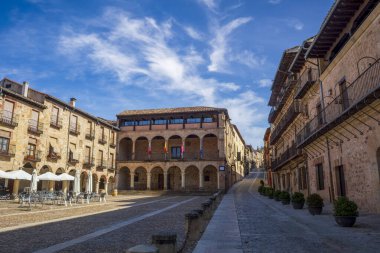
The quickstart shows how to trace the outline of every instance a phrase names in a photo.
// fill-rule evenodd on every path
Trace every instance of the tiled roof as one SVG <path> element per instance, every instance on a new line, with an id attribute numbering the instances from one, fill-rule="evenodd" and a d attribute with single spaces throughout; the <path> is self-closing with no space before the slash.
<path id="1" fill-rule="evenodd" d="M 209 112 L 216 112 L 214 111 L 221 112 L 226 112 L 227 114 L 227 109 L 223 108 L 219 108 L 202 106 L 197 106 L 193 107 L 188 107 L 168 108 L 152 109 L 132 110 L 126 110 L 118 114 L 117 116 L 126 116 L 149 115 L 166 114 L 188 113 Z"/>

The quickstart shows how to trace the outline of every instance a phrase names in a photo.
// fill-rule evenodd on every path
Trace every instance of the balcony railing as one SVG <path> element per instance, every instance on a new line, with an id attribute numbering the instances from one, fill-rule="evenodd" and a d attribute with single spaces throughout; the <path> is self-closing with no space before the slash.
<path id="1" fill-rule="evenodd" d="M 116 148 L 116 144 L 114 140 L 110 140 L 110 144 L 109 144 L 111 148 Z"/>
<path id="2" fill-rule="evenodd" d="M 334 98 L 332 102 L 327 105 L 324 109 L 307 123 L 297 136 L 297 145 L 301 147 L 309 143 L 325 132 L 341 123 L 342 122 L 351 115 L 359 110 L 379 97 L 380 89 L 380 60 L 378 60 L 373 64 L 367 70 L 357 77 L 357 79 L 346 87 L 341 93 Z"/>
<path id="3" fill-rule="evenodd" d="M 55 162 L 61 158 L 60 154 L 56 152 L 50 152 L 47 156 L 47 160 Z"/>
<path id="4" fill-rule="evenodd" d="M 309 68 L 303 72 L 297 81 L 296 88 L 297 89 L 296 92 L 295 99 L 299 99 L 303 98 L 303 97 L 310 88 L 318 79 L 318 70 L 313 68 Z"/>
<path id="5" fill-rule="evenodd" d="M 276 109 L 272 108 L 268 118 L 269 123 L 273 123 L 287 100 L 292 90 L 292 89 L 296 83 L 296 80 L 288 79 L 284 85 L 281 89 L 277 97 Z"/>
<path id="6" fill-rule="evenodd" d="M 60 129 L 62 128 L 62 118 L 60 118 L 54 115 L 52 115 L 50 121 L 50 126 L 55 128 Z"/>
<path id="7" fill-rule="evenodd" d="M 80 133 L 80 125 L 78 124 L 70 124 L 69 129 L 70 134 L 75 135 L 79 135 Z"/>
<path id="8" fill-rule="evenodd" d="M 27 149 L 26 154 L 24 157 L 25 162 L 26 161 L 35 162 L 40 162 L 41 160 L 41 151 L 35 151 L 34 153 L 30 153 L 29 149 L 28 151 Z"/>
<path id="9" fill-rule="evenodd" d="M 100 134 L 98 139 L 98 143 L 101 144 L 106 144 L 107 143 L 107 139 L 106 135 L 102 134 Z"/>
<path id="10" fill-rule="evenodd" d="M 300 112 L 300 104 L 297 102 L 293 102 L 286 113 L 282 118 L 279 123 L 272 132 L 270 138 L 270 144 L 272 145 L 280 138 L 287 128 L 293 121 Z"/>
<path id="11" fill-rule="evenodd" d="M 0 112 L 0 124 L 10 127 L 16 127 L 18 124 L 18 115 L 16 115 L 12 112 L 4 110 Z"/>
<path id="12" fill-rule="evenodd" d="M 136 153 L 135 158 L 136 159 L 132 159 L 132 154 L 124 155 L 121 159 L 119 156 L 118 161 L 158 161 L 179 160 L 215 160 L 219 159 L 219 152 L 217 151 L 208 151 L 208 150 L 203 152 L 203 154 L 200 152 L 184 152 L 183 157 L 181 156 L 174 156 L 170 153 L 160 152 L 152 152 L 150 155 L 146 153 Z"/>
<path id="13" fill-rule="evenodd" d="M 101 170 L 106 169 L 107 165 L 107 161 L 104 159 L 97 159 L 96 165 L 97 163 L 96 169 Z"/>
<path id="14" fill-rule="evenodd" d="M 269 123 L 273 123 L 275 118 L 276 118 L 277 114 L 278 114 L 278 110 L 276 110 L 276 109 L 272 107 L 271 111 L 270 112 L 268 117 L 268 121 Z"/>
<path id="15" fill-rule="evenodd" d="M 95 137 L 95 131 L 92 129 L 90 128 L 88 128 L 86 129 L 85 138 L 89 140 L 93 140 Z"/>
<path id="16" fill-rule="evenodd" d="M 94 166 L 94 159 L 93 157 L 85 156 L 83 162 L 83 166 L 86 167 L 90 167 Z"/>
<path id="17" fill-rule="evenodd" d="M 80 161 L 75 157 L 69 157 L 68 162 L 70 165 L 75 165 Z"/>
<path id="18" fill-rule="evenodd" d="M 277 158 L 272 160 L 271 163 L 272 172 L 273 171 L 277 170 L 280 168 L 290 161 L 303 154 L 301 149 L 297 149 L 296 145 L 293 144 L 292 146 L 285 151 L 282 155 Z"/>
<path id="19" fill-rule="evenodd" d="M 115 170 L 115 165 L 114 161 L 110 161 L 107 168 L 108 170 L 113 171 Z"/>
<path id="20" fill-rule="evenodd" d="M 8 145 L 8 147 L 5 147 L 1 146 L 0 152 L 0 156 L 5 157 L 11 157 L 15 156 L 15 152 L 16 150 L 15 145 L 11 144 L 13 145 Z"/>
<path id="21" fill-rule="evenodd" d="M 43 123 L 40 122 L 35 120 L 30 119 L 28 122 L 28 132 L 30 133 L 39 135 L 43 133 Z"/>

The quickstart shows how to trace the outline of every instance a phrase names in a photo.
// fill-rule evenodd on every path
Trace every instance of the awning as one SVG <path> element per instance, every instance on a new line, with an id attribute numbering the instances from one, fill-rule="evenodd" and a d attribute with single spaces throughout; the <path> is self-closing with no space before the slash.
<path id="1" fill-rule="evenodd" d="M 40 180 L 51 181 L 61 181 L 59 177 L 59 176 L 56 175 L 51 172 L 47 172 L 43 174 L 38 176 L 39 181 Z"/>
<path id="2" fill-rule="evenodd" d="M 30 181 L 32 177 L 31 174 L 28 173 L 20 169 L 19 170 L 8 172 L 6 172 L 6 173 L 8 177 L 7 177 L 8 179 L 21 180 L 28 180 Z"/>
<path id="3" fill-rule="evenodd" d="M 72 176 L 66 173 L 61 173 L 63 174 L 58 175 L 58 177 L 60 180 L 61 181 L 72 181 L 74 180 L 74 176 Z"/>

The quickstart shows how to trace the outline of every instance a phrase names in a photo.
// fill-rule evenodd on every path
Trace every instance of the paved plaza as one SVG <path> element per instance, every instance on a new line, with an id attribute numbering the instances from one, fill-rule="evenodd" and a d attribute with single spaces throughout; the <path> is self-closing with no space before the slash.
<path id="1" fill-rule="evenodd" d="M 185 232 L 185 213 L 201 206 L 208 196 L 156 196 L 138 195 L 136 196 L 129 196 L 109 197 L 107 203 L 78 204 L 71 207 L 55 206 L 33 207 L 31 212 L 24 208 L 19 208 L 17 204 L 1 203 L 0 211 L 2 215 L 0 219 L 0 252 L 123 252 L 127 249 L 137 244 L 150 243 L 152 234 L 162 231 L 171 231 L 177 233 L 177 242 L 179 246 L 184 242 Z"/>
<path id="2" fill-rule="evenodd" d="M 322 215 L 318 216 L 311 216 L 307 210 L 295 210 L 289 205 L 285 206 L 280 203 L 258 194 L 257 189 L 260 173 L 252 173 L 249 177 L 234 186 L 224 198 L 210 223 L 194 251 L 196 253 L 218 253 L 279 252 L 379 252 L 380 244 L 380 216 L 361 214 L 353 228 L 344 228 L 336 225 L 331 211 L 331 206 L 327 204 Z"/>

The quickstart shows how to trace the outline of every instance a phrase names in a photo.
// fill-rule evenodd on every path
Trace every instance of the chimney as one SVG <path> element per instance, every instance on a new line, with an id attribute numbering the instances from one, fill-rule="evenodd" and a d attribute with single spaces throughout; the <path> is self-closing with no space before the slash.
<path id="1" fill-rule="evenodd" d="M 29 83 L 25 81 L 24 80 L 22 87 L 22 95 L 25 97 L 29 96 L 28 95 Z"/>
<path id="2" fill-rule="evenodd" d="M 70 98 L 70 106 L 75 107 L 76 102 L 76 98 Z"/>

